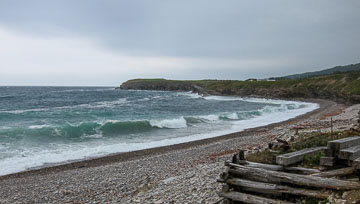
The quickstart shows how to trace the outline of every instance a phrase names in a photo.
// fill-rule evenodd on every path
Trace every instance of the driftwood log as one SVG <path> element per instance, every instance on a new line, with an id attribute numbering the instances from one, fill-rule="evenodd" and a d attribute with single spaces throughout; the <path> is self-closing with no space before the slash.
<path id="1" fill-rule="evenodd" d="M 256 181 L 272 183 L 282 183 L 280 182 L 288 183 L 305 186 L 310 187 L 315 187 L 331 189 L 340 190 L 349 190 L 360 189 L 360 182 L 345 181 L 337 179 L 317 177 L 315 176 L 303 175 L 272 171 L 250 167 L 242 166 L 234 169 L 230 169 L 229 172 L 231 174 L 239 175 L 246 178 L 249 177 L 253 180 Z"/>
<path id="2" fill-rule="evenodd" d="M 296 188 L 289 187 L 287 186 L 268 183 L 264 183 L 235 178 L 232 178 L 227 180 L 226 181 L 227 184 L 242 187 L 241 189 L 247 191 L 251 191 L 259 193 L 268 194 L 279 194 L 283 193 L 295 195 L 306 196 L 323 199 L 329 197 L 330 195 L 331 194 L 320 192 L 322 191 Z"/>
<path id="3" fill-rule="evenodd" d="M 232 200 L 237 201 L 248 203 L 259 204 L 294 204 L 294 203 L 278 200 L 271 199 L 253 195 L 249 194 L 232 191 L 228 192 L 221 192 L 220 191 L 219 196 L 227 198 Z"/>
<path id="4" fill-rule="evenodd" d="M 244 165 L 248 167 L 258 168 L 263 169 L 274 171 L 278 171 L 295 172 L 307 175 L 313 174 L 320 173 L 320 171 L 316 169 L 313 169 L 301 167 L 289 167 L 278 165 L 266 164 L 251 162 L 246 162 Z M 228 161 L 224 164 L 227 166 L 234 167 L 241 167 L 242 165 L 235 164 Z"/>
<path id="5" fill-rule="evenodd" d="M 339 176 L 343 176 L 350 175 L 354 173 L 356 173 L 354 168 L 352 167 L 347 167 L 345 168 L 337 169 L 329 171 L 327 171 L 319 173 L 312 174 L 312 176 L 328 178 Z"/>

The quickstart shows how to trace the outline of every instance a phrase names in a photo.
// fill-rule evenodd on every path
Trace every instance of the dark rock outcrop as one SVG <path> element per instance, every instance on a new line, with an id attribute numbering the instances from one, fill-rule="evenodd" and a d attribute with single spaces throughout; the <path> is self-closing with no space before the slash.
<path id="1" fill-rule="evenodd" d="M 158 82 L 143 80 L 145 81 L 139 80 L 132 80 L 122 84 L 119 89 L 123 89 L 130 90 L 128 89 L 137 90 L 147 90 L 168 91 L 172 91 L 191 92 L 198 93 L 202 95 L 209 95 L 209 93 L 203 88 L 189 82 L 183 81 L 164 81 Z"/>

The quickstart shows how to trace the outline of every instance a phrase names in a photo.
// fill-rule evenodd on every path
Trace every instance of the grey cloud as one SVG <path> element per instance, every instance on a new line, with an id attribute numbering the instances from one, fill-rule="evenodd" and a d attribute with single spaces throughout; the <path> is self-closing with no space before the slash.
<path id="1" fill-rule="evenodd" d="M 320 67 L 357 62 L 359 56 L 360 16 L 360 1 L 356 0 L 342 1 L 338 0 L 298 1 L 278 0 L 274 1 L 260 0 L 242 1 L 230 0 L 224 1 L 206 0 L 192 1 L 188 0 L 176 1 L 138 1 L 128 0 L 120 1 L 112 0 L 104 1 L 84 0 L 72 1 L 68 0 L 60 1 L 35 0 L 31 1 L 4 1 L 0 2 L 0 25 L 37 37 L 47 37 L 67 35 L 78 35 L 92 38 L 106 48 L 134 55 L 160 56 L 202 57 L 253 59 L 260 58 L 297 58 L 308 61 L 288 68 L 294 70 L 305 66 Z"/>

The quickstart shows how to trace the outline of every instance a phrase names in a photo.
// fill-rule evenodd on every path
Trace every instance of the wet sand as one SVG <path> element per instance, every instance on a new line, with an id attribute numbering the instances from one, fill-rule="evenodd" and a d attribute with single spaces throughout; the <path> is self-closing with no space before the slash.
<path id="1" fill-rule="evenodd" d="M 216 182 L 218 175 L 222 170 L 224 161 L 237 149 L 246 149 L 250 151 L 259 151 L 267 146 L 268 142 L 278 138 L 284 138 L 294 134 L 293 127 L 299 125 L 311 126 L 312 130 L 328 128 L 319 126 L 320 121 L 326 121 L 330 115 L 335 115 L 340 113 L 347 107 L 330 101 L 320 100 L 309 100 L 320 104 L 320 108 L 311 112 L 283 122 L 250 129 L 240 132 L 203 140 L 125 153 L 121 153 L 99 158 L 81 161 L 8 175 L 0 177 L 0 203 L 208 203 L 218 200 L 216 193 L 220 186 Z M 356 107 L 353 112 L 357 111 Z"/>

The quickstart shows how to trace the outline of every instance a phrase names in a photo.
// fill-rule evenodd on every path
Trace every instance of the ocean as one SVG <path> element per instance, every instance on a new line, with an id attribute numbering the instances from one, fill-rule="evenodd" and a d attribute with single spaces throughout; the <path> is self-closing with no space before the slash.
<path id="1" fill-rule="evenodd" d="M 214 137 L 247 129 L 287 120 L 318 108 L 318 104 L 302 102 L 234 97 L 210 96 L 204 97 L 194 93 L 157 91 L 116 90 L 110 87 L 4 87 L 0 88 L 0 176 L 46 165 L 55 165 L 72 161 L 103 156 L 115 153 L 125 152 L 180 143 Z"/>

